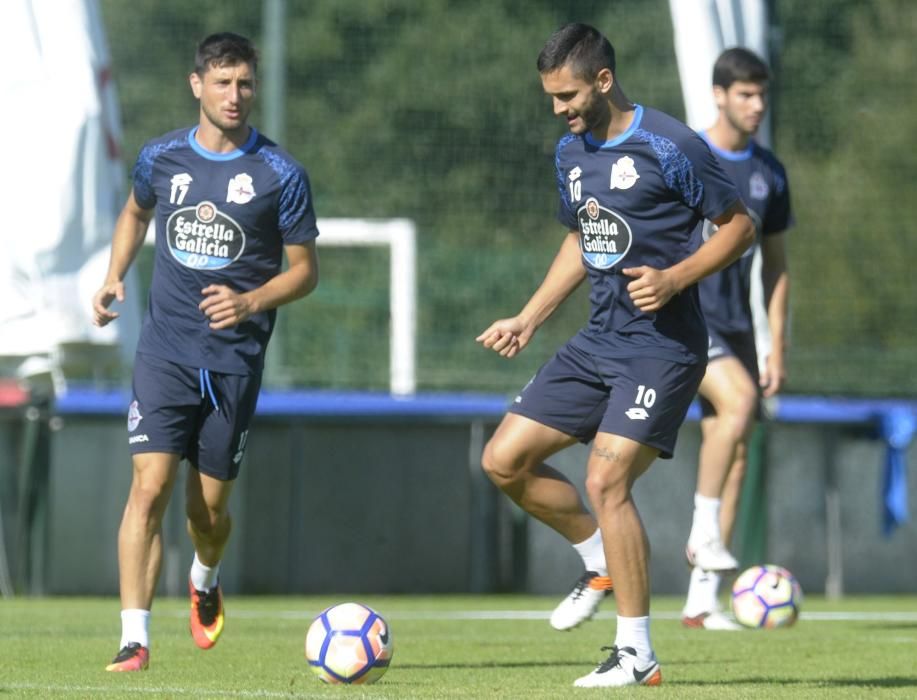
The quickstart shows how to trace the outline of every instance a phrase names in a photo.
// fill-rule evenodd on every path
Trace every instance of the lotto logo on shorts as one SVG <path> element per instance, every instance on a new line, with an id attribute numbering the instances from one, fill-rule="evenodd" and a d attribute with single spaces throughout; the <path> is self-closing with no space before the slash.
<path id="1" fill-rule="evenodd" d="M 633 420 L 645 420 L 649 417 L 649 413 L 643 408 L 639 407 L 632 407 L 625 412 L 625 415 L 629 418 Z"/>
<path id="2" fill-rule="evenodd" d="M 646 420 L 649 416 L 649 412 L 645 409 L 653 406 L 656 400 L 656 393 L 655 389 L 642 385 L 638 385 L 634 403 L 636 404 L 624 413 L 630 420 Z"/>

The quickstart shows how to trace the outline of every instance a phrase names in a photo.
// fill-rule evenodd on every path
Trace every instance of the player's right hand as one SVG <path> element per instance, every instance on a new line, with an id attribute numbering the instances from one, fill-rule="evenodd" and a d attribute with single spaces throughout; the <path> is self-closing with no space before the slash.
<path id="1" fill-rule="evenodd" d="M 532 334 L 518 317 L 503 319 L 494 322 L 482 333 L 475 339 L 485 347 L 493 350 L 505 358 L 511 358 L 518 354 L 527 344 Z"/>
<path id="2" fill-rule="evenodd" d="M 123 282 L 119 281 L 106 284 L 96 292 L 93 298 L 93 324 L 98 327 L 102 327 L 119 317 L 119 313 L 113 311 L 108 308 L 111 303 L 115 300 L 123 302 L 125 298 Z"/>

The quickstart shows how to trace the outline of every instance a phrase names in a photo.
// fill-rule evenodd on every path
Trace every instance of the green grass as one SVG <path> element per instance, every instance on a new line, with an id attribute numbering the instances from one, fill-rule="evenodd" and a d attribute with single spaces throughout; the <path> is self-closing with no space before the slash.
<path id="1" fill-rule="evenodd" d="M 154 613 L 151 669 L 146 673 L 108 674 L 102 669 L 115 653 L 120 631 L 117 600 L 92 598 L 0 599 L 0 697 L 153 698 L 560 698 L 582 697 L 703 698 L 892 698 L 917 697 L 917 597 L 851 597 L 839 602 L 807 597 L 801 621 L 787 630 L 717 633 L 683 629 L 678 621 L 679 598 L 654 598 L 652 637 L 665 679 L 660 688 L 637 688 L 620 691 L 573 689 L 571 681 L 592 669 L 605 655 L 599 648 L 613 641 L 614 607 L 609 603 L 597 619 L 572 632 L 558 633 L 549 628 L 546 616 L 556 601 L 548 597 L 515 596 L 360 596 L 389 620 L 395 647 L 392 667 L 377 685 L 362 687 L 326 687 L 310 673 L 303 657 L 304 634 L 313 615 L 336 600 L 325 597 L 227 597 L 227 628 L 218 646 L 207 653 L 194 648 L 187 630 L 185 600 L 158 599 Z M 499 619 L 483 619 L 482 611 L 514 613 Z"/>

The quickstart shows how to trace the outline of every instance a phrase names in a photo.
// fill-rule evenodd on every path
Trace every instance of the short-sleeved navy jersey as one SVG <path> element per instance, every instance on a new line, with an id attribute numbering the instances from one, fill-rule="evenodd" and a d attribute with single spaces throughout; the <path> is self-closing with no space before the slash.
<path id="1" fill-rule="evenodd" d="M 253 374 L 262 370 L 264 353 L 274 325 L 276 310 L 258 313 L 233 328 L 213 331 L 205 314 L 197 307 L 203 299 L 201 290 L 211 284 L 223 284 L 241 293 L 259 287 L 281 272 L 284 245 L 304 244 L 318 235 L 308 177 L 302 166 L 275 144 L 254 130 L 244 146 L 227 154 L 207 151 L 195 139 L 196 127 L 178 130 L 148 142 L 141 150 L 133 171 L 133 193 L 139 206 L 155 210 L 156 239 L 154 268 L 147 313 L 142 327 L 138 351 L 184 365 L 232 374 Z"/>
<path id="2" fill-rule="evenodd" d="M 578 348 L 601 357 L 653 357 L 683 362 L 701 362 L 706 356 L 707 334 L 694 285 L 677 295 L 655 314 L 637 310 L 625 287 L 633 280 L 620 270 L 643 265 L 665 270 L 693 253 L 692 233 L 701 219 L 719 217 L 740 198 L 736 190 L 704 141 L 683 123 L 659 111 L 637 105 L 631 127 L 613 140 L 598 143 L 589 135 L 568 134 L 559 141 L 556 151 L 556 173 L 560 197 L 559 220 L 571 230 L 578 230 L 583 263 L 591 286 L 589 323 L 570 341 Z"/>
<path id="3" fill-rule="evenodd" d="M 784 167 L 769 150 L 752 141 L 746 149 L 740 152 L 724 151 L 707 142 L 719 162 L 738 190 L 755 225 L 758 238 L 781 233 L 793 226 L 788 183 Z M 753 320 L 750 302 L 751 273 L 754 248 L 750 248 L 741 258 L 719 272 L 704 279 L 699 284 L 701 307 L 709 328 L 724 334 L 753 333 Z M 715 230 L 715 226 L 709 221 L 699 223 L 695 233 L 697 245 L 703 243 Z"/>

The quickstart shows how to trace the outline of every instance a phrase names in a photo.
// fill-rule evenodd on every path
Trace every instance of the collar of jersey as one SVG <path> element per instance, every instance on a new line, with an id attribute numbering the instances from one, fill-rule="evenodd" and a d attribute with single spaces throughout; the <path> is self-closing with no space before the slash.
<path id="1" fill-rule="evenodd" d="M 754 142 L 750 140 L 746 149 L 738 152 L 724 150 L 719 148 L 710 141 L 707 134 L 704 130 L 700 135 L 715 154 L 728 161 L 733 161 L 737 162 L 746 160 L 752 157 L 754 148 Z"/>
<path id="2" fill-rule="evenodd" d="M 198 130 L 197 125 L 189 131 L 188 138 L 189 146 L 199 155 L 209 160 L 216 161 L 228 161 L 240 157 L 246 153 L 251 149 L 258 137 L 258 131 L 252 126 L 249 138 L 241 147 L 229 152 L 223 153 L 218 153 L 210 151 L 202 146 L 196 141 L 195 136 Z"/>
<path id="3" fill-rule="evenodd" d="M 599 149 L 606 149 L 614 147 L 627 140 L 639 127 L 643 114 L 643 107 L 638 104 L 635 107 L 634 117 L 628 129 L 613 139 L 600 142 L 593 138 L 589 131 L 583 136 L 587 143 Z"/>

